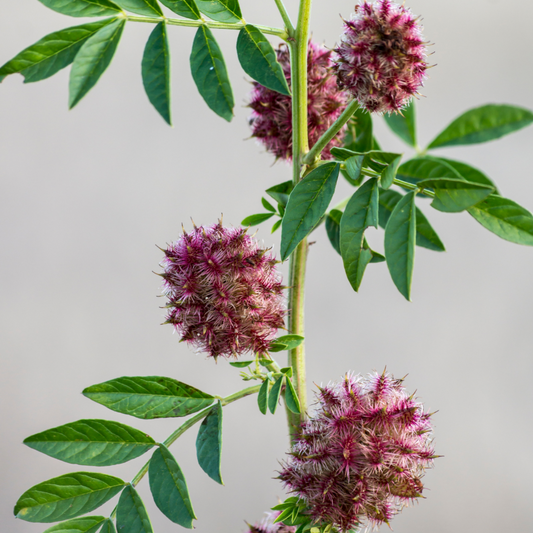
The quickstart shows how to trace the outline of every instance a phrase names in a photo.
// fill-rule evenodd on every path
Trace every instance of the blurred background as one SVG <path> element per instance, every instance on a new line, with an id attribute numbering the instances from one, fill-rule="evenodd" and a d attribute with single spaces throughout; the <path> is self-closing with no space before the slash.
<path id="1" fill-rule="evenodd" d="M 80 395 L 84 387 L 124 375 L 160 375 L 173 377 L 222 397 L 243 387 L 238 370 L 190 351 L 164 322 L 158 272 L 161 246 L 179 237 L 181 223 L 213 224 L 223 212 L 225 224 L 238 225 L 245 216 L 261 211 L 260 197 L 265 189 L 290 178 L 290 166 L 274 162 L 248 135 L 246 99 L 251 86 L 234 53 L 237 32 L 220 31 L 215 34 L 224 51 L 237 103 L 231 125 L 211 112 L 197 93 L 189 71 L 189 55 L 195 29 L 171 27 L 174 129 L 168 127 L 147 101 L 141 82 L 140 61 L 152 25 L 129 23 L 114 60 L 97 85 L 72 112 L 67 109 L 69 68 L 40 83 L 23 85 L 21 76 L 8 76 L 0 86 L 0 299 L 1 357 L 0 521 L 2 532 L 39 533 L 47 526 L 14 520 L 12 510 L 17 498 L 32 485 L 63 473 L 92 468 L 67 465 L 25 447 L 21 441 L 29 435 L 82 418 L 110 418 L 142 429 L 161 442 L 181 420 L 140 421 L 107 410 Z M 412 303 L 407 303 L 392 284 L 385 264 L 369 265 L 360 293 L 354 293 L 345 278 L 341 260 L 328 242 L 323 226 L 314 236 L 309 258 L 306 308 L 309 387 L 340 378 L 347 370 L 364 373 L 385 368 L 401 378 L 435 414 L 435 447 L 443 456 L 426 476 L 427 498 L 398 516 L 391 525 L 397 533 L 485 533 L 530 531 L 533 420 L 531 416 L 533 353 L 533 250 L 498 239 L 466 214 L 449 215 L 422 207 L 447 247 L 446 254 L 417 248 Z M 412 12 L 422 15 L 426 38 L 433 43 L 430 75 L 417 106 L 420 144 L 424 145 L 464 110 L 486 103 L 507 103 L 533 108 L 532 3 L 521 0 L 409 0 Z M 216 484 L 197 466 L 194 445 L 197 430 L 188 431 L 171 449 L 186 474 L 200 532 L 242 533 L 285 494 L 274 477 L 288 444 L 283 409 L 274 416 L 260 416 L 254 396 L 224 408 L 223 487 Z M 469 162 L 491 177 L 506 196 L 533 210 L 532 127 L 485 145 L 440 149 L 436 154 Z M 0 64 L 52 31 L 84 22 L 57 14 L 34 0 L 0 3 Z M 312 18 L 313 38 L 333 48 L 345 18 L 353 11 L 353 0 L 315 0 Z M 244 17 L 252 24 L 281 25 L 274 2 L 241 0 Z M 139 486 L 157 533 L 180 530 L 154 508 L 145 479 Z M 375 118 L 376 135 L 385 149 L 412 153 Z M 145 461 L 146 457 L 104 471 L 129 481 Z M 270 235 L 270 223 L 261 226 L 257 237 L 278 252 L 280 232 Z M 373 230 L 368 237 L 373 247 L 382 251 L 382 231 Z M 351 188 L 342 181 L 335 199 L 346 196 Z M 297 0 L 286 0 L 289 11 L 295 16 Z M 100 514 L 110 513 L 116 501 L 112 500 Z"/>

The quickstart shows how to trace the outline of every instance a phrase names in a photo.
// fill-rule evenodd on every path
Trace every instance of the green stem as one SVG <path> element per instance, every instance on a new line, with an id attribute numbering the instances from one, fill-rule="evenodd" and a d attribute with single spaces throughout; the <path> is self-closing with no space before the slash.
<path id="1" fill-rule="evenodd" d="M 170 25 L 189 27 L 197 27 L 204 26 L 215 29 L 240 30 L 246 25 L 243 23 L 226 23 L 213 21 L 197 20 L 190 20 L 170 18 L 160 17 L 153 17 L 135 16 L 127 15 L 125 18 L 129 21 L 148 23 L 158 23 L 164 21 Z M 289 38 L 288 32 L 280 28 L 258 25 L 253 25 L 262 32 L 266 34 L 274 35 L 284 40 L 288 40 Z"/>
<path id="2" fill-rule="evenodd" d="M 286 27 L 289 37 L 294 37 L 295 29 L 290 18 L 283 2 L 283 0 L 275 0 L 278 9 Z"/>
<path id="3" fill-rule="evenodd" d="M 358 102 L 356 100 L 352 100 L 346 107 L 342 113 L 338 118 L 322 136 L 305 156 L 302 161 L 305 164 L 311 165 L 315 163 L 317 158 L 327 145 L 348 121 L 353 115 L 359 106 Z"/>
<path id="4" fill-rule="evenodd" d="M 436 194 L 432 191 L 425 189 L 421 189 L 418 185 L 414 184 L 404 181 L 400 179 L 394 178 L 393 183 L 396 185 L 398 185 L 407 189 L 414 190 L 418 192 L 422 192 L 426 195 L 432 198 L 434 198 Z"/>

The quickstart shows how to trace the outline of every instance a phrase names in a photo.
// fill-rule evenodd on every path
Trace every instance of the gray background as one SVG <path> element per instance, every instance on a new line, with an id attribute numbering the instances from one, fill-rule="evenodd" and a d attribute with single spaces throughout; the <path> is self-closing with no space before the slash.
<path id="1" fill-rule="evenodd" d="M 242 387 L 237 371 L 221 360 L 218 364 L 188 350 L 163 322 L 157 272 L 161 255 L 156 246 L 178 238 L 181 223 L 213 224 L 223 211 L 225 223 L 237 225 L 245 216 L 261 210 L 259 199 L 263 190 L 290 177 L 290 166 L 273 161 L 248 135 L 246 99 L 250 86 L 233 53 L 237 32 L 216 33 L 224 50 L 237 102 L 234 121 L 229 125 L 210 111 L 197 94 L 187 66 L 194 30 L 171 27 L 174 129 L 168 128 L 146 100 L 139 75 L 141 56 L 151 25 L 129 23 L 115 59 L 95 89 L 71 112 L 67 111 L 68 69 L 41 83 L 22 85 L 20 76 L 8 77 L 0 87 L 1 356 L 0 530 L 12 533 L 38 533 L 47 527 L 13 520 L 12 508 L 20 494 L 35 483 L 78 468 L 41 455 L 20 443 L 28 435 L 81 418 L 112 418 L 145 430 L 161 441 L 180 423 L 176 420 L 142 422 L 108 411 L 79 394 L 84 387 L 123 375 L 167 375 L 224 396 Z M 485 533 L 530 531 L 532 460 L 531 380 L 532 360 L 531 314 L 533 250 L 501 241 L 465 214 L 448 215 L 424 209 L 449 250 L 441 255 L 418 248 L 412 303 L 406 302 L 395 289 L 384 265 L 370 265 L 359 294 L 351 292 L 339 259 L 320 228 L 308 259 L 307 334 L 309 390 L 316 383 L 339 379 L 347 369 L 362 373 L 386 367 L 397 376 L 409 374 L 406 382 L 435 414 L 435 446 L 442 457 L 427 475 L 427 499 L 402 513 L 392 524 L 397 533 Z M 485 103 L 511 103 L 533 108 L 531 59 L 533 4 L 524 0 L 410 0 L 411 9 L 424 17 L 425 35 L 434 44 L 430 76 L 418 107 L 421 144 L 429 142 L 448 122 L 467 109 Z M 198 519 L 197 532 L 239 533 L 245 531 L 244 519 L 253 523 L 284 494 L 273 475 L 288 448 L 283 413 L 262 417 L 251 397 L 225 409 L 223 471 L 226 487 L 217 486 L 197 467 L 192 430 L 171 448 L 186 474 Z M 505 195 L 533 209 L 531 162 L 533 127 L 491 144 L 440 150 L 441 155 L 471 162 L 492 177 Z M 0 63 L 47 33 L 83 22 L 54 13 L 34 0 L 0 1 Z M 341 28 L 340 12 L 346 17 L 353 11 L 353 0 L 315 1 L 312 18 L 314 38 L 333 47 Z M 242 0 L 243 13 L 251 23 L 280 24 L 273 2 Z M 145 481 L 140 486 L 157 532 L 179 531 L 154 508 Z M 376 118 L 379 141 L 388 149 L 409 152 Z M 146 458 L 105 470 L 129 480 Z M 268 224 L 257 233 L 266 245 L 279 249 L 279 232 L 271 237 Z M 383 237 L 375 232 L 369 239 L 379 250 Z M 347 196 L 350 188 L 342 182 L 337 198 Z M 295 14 L 297 0 L 287 0 L 289 10 Z"/>

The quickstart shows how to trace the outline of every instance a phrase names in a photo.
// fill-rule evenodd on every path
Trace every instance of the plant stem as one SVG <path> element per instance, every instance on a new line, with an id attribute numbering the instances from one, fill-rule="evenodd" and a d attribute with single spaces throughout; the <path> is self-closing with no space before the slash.
<path id="1" fill-rule="evenodd" d="M 394 178 L 393 183 L 402 187 L 420 192 L 422 192 L 426 195 L 433 198 L 435 197 L 435 193 L 432 191 L 426 189 L 422 189 L 418 186 L 415 184 L 410 183 L 400 179 Z"/>
<path id="2" fill-rule="evenodd" d="M 305 156 L 302 161 L 305 164 L 312 165 L 326 146 L 335 136 L 353 115 L 359 106 L 358 102 L 356 100 L 352 100 L 338 118 L 322 136 Z"/>
<path id="3" fill-rule="evenodd" d="M 294 35 L 295 29 L 290 18 L 283 2 L 283 0 L 275 0 L 278 9 L 286 27 L 289 37 L 293 37 Z"/>
<path id="4" fill-rule="evenodd" d="M 177 19 L 173 18 L 136 16 L 127 15 L 125 18 L 129 21 L 148 23 L 159 23 L 163 21 L 170 25 L 190 27 L 197 27 L 204 26 L 215 29 L 241 30 L 246 25 L 243 23 L 226 23 L 214 21 Z M 274 35 L 284 40 L 288 40 L 289 36 L 287 32 L 283 29 L 259 25 L 253 25 L 263 33 L 267 34 Z"/>

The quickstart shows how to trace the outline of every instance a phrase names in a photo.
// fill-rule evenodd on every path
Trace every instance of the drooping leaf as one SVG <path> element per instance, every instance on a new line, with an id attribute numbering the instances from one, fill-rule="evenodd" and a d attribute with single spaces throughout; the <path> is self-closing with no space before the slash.
<path id="1" fill-rule="evenodd" d="M 418 183 L 419 187 L 432 188 L 435 193 L 435 197 L 432 202 L 431 206 L 436 209 L 443 212 L 460 212 L 480 202 L 489 196 L 495 190 L 491 187 L 466 181 L 447 178 L 435 178 L 433 179 L 423 180 Z"/>
<path id="2" fill-rule="evenodd" d="M 172 126 L 171 113 L 170 65 L 170 54 L 167 33 L 166 23 L 162 22 L 156 25 L 149 38 L 145 48 L 142 63 L 142 77 L 145 90 L 149 100 L 165 121 Z"/>
<path id="3" fill-rule="evenodd" d="M 285 395 L 285 399 L 288 409 L 294 413 L 300 413 L 301 409 L 300 402 L 298 396 L 290 378 L 288 376 L 285 381 L 286 385 Z"/>
<path id="4" fill-rule="evenodd" d="M 175 13 L 186 18 L 197 20 L 201 19 L 201 15 L 195 0 L 160 0 L 162 4 L 168 8 Z"/>
<path id="5" fill-rule="evenodd" d="M 201 12 L 203 13 L 213 20 L 221 22 L 225 22 L 230 23 L 242 21 L 242 15 L 238 0 L 195 0 Z"/>
<path id="6" fill-rule="evenodd" d="M 336 251 L 341 255 L 340 246 L 340 223 L 342 215 L 342 211 L 332 209 L 328 214 L 325 221 L 325 225 L 327 234 L 331 244 Z"/>
<path id="7" fill-rule="evenodd" d="M 274 213 L 259 213 L 261 214 L 257 214 L 251 215 L 242 220 L 241 223 L 242 226 L 254 226 L 260 224 L 274 216 Z"/>
<path id="8" fill-rule="evenodd" d="M 117 533 L 116 530 L 115 526 L 112 520 L 111 519 L 107 519 L 104 523 L 99 533 Z"/>
<path id="9" fill-rule="evenodd" d="M 143 432 L 118 422 L 103 420 L 80 420 L 30 436 L 24 440 L 24 444 L 34 449 L 57 459 L 73 464 L 96 466 L 107 466 L 124 463 L 143 454 L 155 445 L 155 441 Z"/>
<path id="10" fill-rule="evenodd" d="M 388 115 L 384 115 L 385 121 L 392 131 L 405 142 L 410 146 L 417 147 L 416 122 L 415 104 L 413 99 L 408 105 L 401 110 L 401 113 L 395 113 Z"/>
<path id="11" fill-rule="evenodd" d="M 94 510 L 102 505 L 118 493 L 127 484 L 119 478 L 103 474 L 88 472 L 77 472 L 60 476 L 38 484 L 26 491 L 19 499 L 13 511 L 16 517 L 29 522 L 54 522 L 74 518 Z"/>
<path id="12" fill-rule="evenodd" d="M 268 404 L 268 400 L 269 380 L 265 379 L 262 384 L 259 391 L 257 400 L 259 409 L 262 414 L 266 415 L 267 411 Z"/>
<path id="13" fill-rule="evenodd" d="M 128 485 L 121 494 L 117 508 L 116 517 L 117 531 L 126 533 L 153 533 L 152 526 L 143 502 L 139 495 L 132 485 Z"/>
<path id="14" fill-rule="evenodd" d="M 352 156 L 345 160 L 345 166 L 343 174 L 349 183 L 354 186 L 359 186 L 365 176 L 361 173 L 363 166 L 365 158 L 364 154 Z"/>
<path id="15" fill-rule="evenodd" d="M 95 533 L 106 519 L 102 516 L 88 516 L 84 517 L 78 518 L 62 522 L 47 529 L 42 533 Z"/>
<path id="16" fill-rule="evenodd" d="M 382 171 L 381 176 L 381 187 L 384 189 L 388 189 L 393 183 L 394 179 L 396 176 L 397 170 L 401 161 L 402 155 L 400 154 L 393 154 L 387 153 L 387 164 L 386 168 Z M 380 153 L 384 154 L 383 152 Z"/>
<path id="17" fill-rule="evenodd" d="M 263 207 L 269 211 L 274 213 L 276 212 L 276 208 L 269 203 L 265 198 L 261 198 L 261 200 Z"/>
<path id="18" fill-rule="evenodd" d="M 117 19 L 110 18 L 64 29 L 48 35 L 22 51 L 0 68 L 0 82 L 10 74 L 19 73 L 24 76 L 24 83 L 37 82 L 50 77 L 73 62 L 76 55 L 83 44 L 101 29 Z"/>
<path id="19" fill-rule="evenodd" d="M 282 386 L 285 378 L 282 374 L 275 382 L 270 391 L 268 398 L 268 407 L 271 413 L 275 414 L 278 405 Z"/>
<path id="20" fill-rule="evenodd" d="M 282 261 L 286 259 L 315 226 L 324 214 L 334 193 L 339 173 L 339 163 L 330 162 L 322 165 L 312 171 L 297 184 L 291 193 L 282 223 L 281 248 L 280 252 Z"/>
<path id="21" fill-rule="evenodd" d="M 206 474 L 218 483 L 223 484 L 221 473 L 222 432 L 222 427 L 223 411 L 221 402 L 219 400 L 203 421 L 199 430 L 196 442 L 197 458 L 199 464 Z"/>
<path id="22" fill-rule="evenodd" d="M 157 506 L 163 514 L 173 522 L 189 529 L 193 529 L 193 522 L 196 518 L 188 490 L 186 480 L 180 467 L 170 452 L 162 443 L 159 448 L 155 451 L 150 461 L 149 468 L 149 484 L 152 495 Z"/>
<path id="23" fill-rule="evenodd" d="M 72 109 L 90 90 L 98 81 L 101 76 L 109 65 L 114 55 L 120 40 L 126 21 L 125 19 L 119 19 L 102 28 L 82 45 L 74 60 L 70 74 L 69 89 L 69 108 Z"/>
<path id="24" fill-rule="evenodd" d="M 410 295 L 415 252 L 416 232 L 416 216 L 415 193 L 411 192 L 401 198 L 394 209 L 390 217 L 385 230 L 385 238 L 384 243 L 386 260 L 392 280 L 402 295 L 408 300 L 410 300 Z"/>
<path id="25" fill-rule="evenodd" d="M 468 111 L 464 113 L 456 119 L 429 144 L 428 149 L 440 147 L 472 144 L 485 142 L 496 139 L 527 126 L 533 122 L 533 112 L 527 109 L 509 105 L 488 104 Z"/>
<path id="26" fill-rule="evenodd" d="M 260 30 L 254 26 L 247 24 L 240 30 L 237 42 L 237 52 L 240 63 L 244 71 L 251 77 L 262 85 L 272 90 L 290 96 L 290 91 L 286 79 L 281 66 L 278 62 L 276 53 L 272 46 Z"/>
<path id="27" fill-rule="evenodd" d="M 375 148 L 373 140 L 373 127 L 371 115 L 365 110 L 359 107 L 347 124 L 347 129 L 344 140 L 343 145 L 350 150 L 357 152 L 366 152 L 374 149 Z"/>
<path id="28" fill-rule="evenodd" d="M 109 0 L 39 0 L 42 4 L 51 9 L 62 14 L 77 17 L 86 17 L 113 16 L 122 11 L 121 8 Z"/>
<path id="29" fill-rule="evenodd" d="M 82 392 L 86 397 L 115 411 L 144 419 L 177 417 L 186 416 L 201 410 L 213 403 L 214 397 L 191 386 L 170 378 L 154 376 L 146 377 L 121 377 L 96 385 L 87 388 Z"/>
<path id="30" fill-rule="evenodd" d="M 112 0 L 122 8 L 127 11 L 141 15 L 152 17 L 159 17 L 163 16 L 162 10 L 156 0 Z"/>
<path id="31" fill-rule="evenodd" d="M 234 99 L 222 52 L 210 29 L 203 25 L 198 28 L 194 41 L 190 58 L 191 73 L 201 96 L 209 107 L 220 116 L 229 122 L 233 116 Z"/>
<path id="32" fill-rule="evenodd" d="M 275 342 L 282 343 L 286 345 L 288 350 L 292 350 L 301 345 L 304 341 L 304 337 L 299 335 L 293 334 L 288 334 L 275 339 Z"/>
<path id="33" fill-rule="evenodd" d="M 431 155 L 431 159 L 442 162 L 452 167 L 457 172 L 467 181 L 489 186 L 494 188 L 496 193 L 498 193 L 497 188 L 493 181 L 489 178 L 480 170 L 466 163 L 448 159 L 446 158 L 438 158 Z"/>
<path id="34" fill-rule="evenodd" d="M 292 179 L 274 186 L 266 190 L 265 192 L 280 204 L 286 206 L 288 202 L 289 196 L 293 188 L 293 184 Z"/>
<path id="35" fill-rule="evenodd" d="M 503 239 L 519 244 L 533 246 L 533 216 L 530 212 L 513 201 L 496 195 L 491 195 L 487 199 L 471 208 L 467 212 L 476 219 L 483 226 Z"/>
<path id="36" fill-rule="evenodd" d="M 416 245 L 435 251 L 445 251 L 445 247 L 437 234 L 425 216 L 419 208 L 416 208 Z M 385 191 L 381 189 L 379 199 L 379 224 L 384 230 L 393 210 L 402 197 L 400 193 L 390 189 Z"/>
<path id="37" fill-rule="evenodd" d="M 371 251 L 363 246 L 364 232 L 369 226 L 378 227 L 379 207 L 379 196 L 378 181 L 375 177 L 365 183 L 353 194 L 344 211 L 340 224 L 340 249 L 346 274 L 353 289 L 358 292 L 366 267 L 373 257 Z"/>

